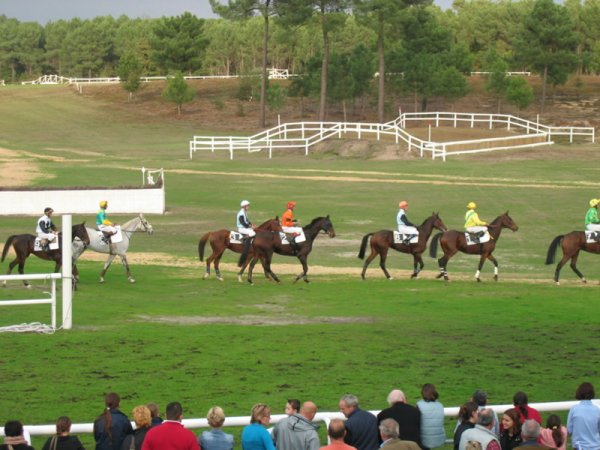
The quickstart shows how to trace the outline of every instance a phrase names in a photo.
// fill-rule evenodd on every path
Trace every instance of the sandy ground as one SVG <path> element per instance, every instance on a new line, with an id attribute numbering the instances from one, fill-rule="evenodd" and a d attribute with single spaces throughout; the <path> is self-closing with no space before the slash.
<path id="1" fill-rule="evenodd" d="M 35 162 L 28 158 L 23 158 L 25 152 L 19 152 L 2 148 L 0 148 L 0 178 L 4 187 L 8 187 L 25 186 L 43 175 L 35 163 Z"/>

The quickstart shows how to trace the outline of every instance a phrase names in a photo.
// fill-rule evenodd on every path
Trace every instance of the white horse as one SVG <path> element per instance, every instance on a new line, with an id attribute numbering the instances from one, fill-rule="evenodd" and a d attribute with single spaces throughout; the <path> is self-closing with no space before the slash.
<path id="1" fill-rule="evenodd" d="M 108 244 L 103 240 L 98 230 L 92 228 L 86 227 L 90 242 L 89 246 L 85 246 L 81 240 L 77 239 L 73 242 L 73 260 L 75 262 L 87 248 L 97 252 L 110 254 L 100 274 L 100 283 L 105 281 L 104 277 L 114 258 L 118 255 L 125 269 L 127 278 L 132 284 L 136 281 L 132 278 L 127 260 L 126 255 L 132 236 L 135 232 L 145 232 L 151 235 L 153 231 L 151 224 L 144 218 L 143 214 L 139 214 L 139 216 L 132 219 L 121 225 L 121 230 L 123 238 L 122 242 Z"/>

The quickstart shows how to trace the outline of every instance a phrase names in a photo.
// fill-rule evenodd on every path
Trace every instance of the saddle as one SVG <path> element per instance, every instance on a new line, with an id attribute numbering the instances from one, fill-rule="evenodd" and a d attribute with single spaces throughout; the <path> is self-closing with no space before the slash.
<path id="1" fill-rule="evenodd" d="M 488 231 L 484 231 L 486 232 L 481 232 L 473 233 L 465 232 L 465 238 L 467 245 L 474 245 L 486 243 L 490 241 L 491 237 Z"/>
<path id="2" fill-rule="evenodd" d="M 419 234 L 407 234 L 401 233 L 398 231 L 394 230 L 393 232 L 394 238 L 394 244 L 414 244 L 418 243 L 419 238 Z"/>
<path id="3" fill-rule="evenodd" d="M 591 243 L 600 242 L 600 232 L 594 231 L 585 231 L 586 243 Z"/>
<path id="4" fill-rule="evenodd" d="M 231 230 L 229 236 L 230 243 L 235 244 L 242 244 L 244 239 L 245 235 L 236 231 Z"/>
<path id="5" fill-rule="evenodd" d="M 35 241 L 34 242 L 34 251 L 46 251 L 46 250 L 42 244 L 42 238 L 36 237 Z M 50 242 L 48 246 L 48 250 L 57 250 L 61 247 L 59 247 L 59 242 L 58 238 L 57 238 Z"/>
<path id="6" fill-rule="evenodd" d="M 283 233 L 285 232 L 281 232 L 279 233 L 282 245 L 290 245 L 291 243 L 290 244 L 289 234 Z M 295 243 L 298 244 L 306 241 L 306 237 L 304 233 L 304 231 L 302 231 L 299 235 L 295 236 L 294 239 Z"/>
<path id="7" fill-rule="evenodd" d="M 117 225 L 115 228 L 117 230 L 115 234 L 110 235 L 99 230 L 96 230 L 98 236 L 102 241 L 108 245 L 113 244 L 115 244 L 123 241 L 123 237 L 121 229 L 121 227 Z"/>

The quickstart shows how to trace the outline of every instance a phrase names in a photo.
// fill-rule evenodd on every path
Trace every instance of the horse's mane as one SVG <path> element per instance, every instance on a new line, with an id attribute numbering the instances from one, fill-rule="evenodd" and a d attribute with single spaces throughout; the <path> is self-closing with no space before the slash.
<path id="1" fill-rule="evenodd" d="M 267 220 L 258 226 L 257 228 L 261 228 L 265 226 L 269 223 L 272 222 L 280 220 L 278 216 L 274 217 L 276 218 L 272 218 Z"/>
<path id="2" fill-rule="evenodd" d="M 122 224 L 121 227 L 122 230 L 127 231 L 129 226 L 133 224 L 136 220 L 137 221 L 141 219 L 141 214 Z"/>
<path id="3" fill-rule="evenodd" d="M 506 213 L 501 214 L 495 218 L 495 219 L 490 222 L 490 225 L 495 226 L 497 226 L 498 222 L 502 221 L 501 220 L 504 216 L 508 216 L 508 211 L 504 212 Z"/>
<path id="4" fill-rule="evenodd" d="M 318 217 L 312 220 L 310 224 L 304 227 L 305 228 L 311 228 L 318 222 L 326 218 L 324 217 L 320 216 L 322 217 Z"/>
<path id="5" fill-rule="evenodd" d="M 432 213 L 432 215 L 428 216 L 421 224 L 421 225 L 416 228 L 418 228 L 420 229 L 424 227 L 427 222 L 434 219 L 434 218 L 438 217 L 438 213 Z"/>

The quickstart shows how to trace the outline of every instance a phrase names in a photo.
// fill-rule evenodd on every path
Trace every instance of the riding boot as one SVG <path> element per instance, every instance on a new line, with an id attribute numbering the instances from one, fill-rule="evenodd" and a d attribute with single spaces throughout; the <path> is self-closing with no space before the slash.
<path id="1" fill-rule="evenodd" d="M 108 245 L 110 246 L 111 242 L 111 238 L 112 234 L 111 233 L 103 232 L 103 234 L 102 241 Z"/>
<path id="2" fill-rule="evenodd" d="M 293 234 L 287 235 L 287 237 L 290 244 L 294 256 L 298 256 L 297 255 L 299 251 L 299 247 L 296 241 L 296 236 Z"/>
<path id="3" fill-rule="evenodd" d="M 407 234 L 403 242 L 406 245 L 410 245 L 410 241 L 417 235 L 412 234 L 409 234 L 408 236 Z"/>

